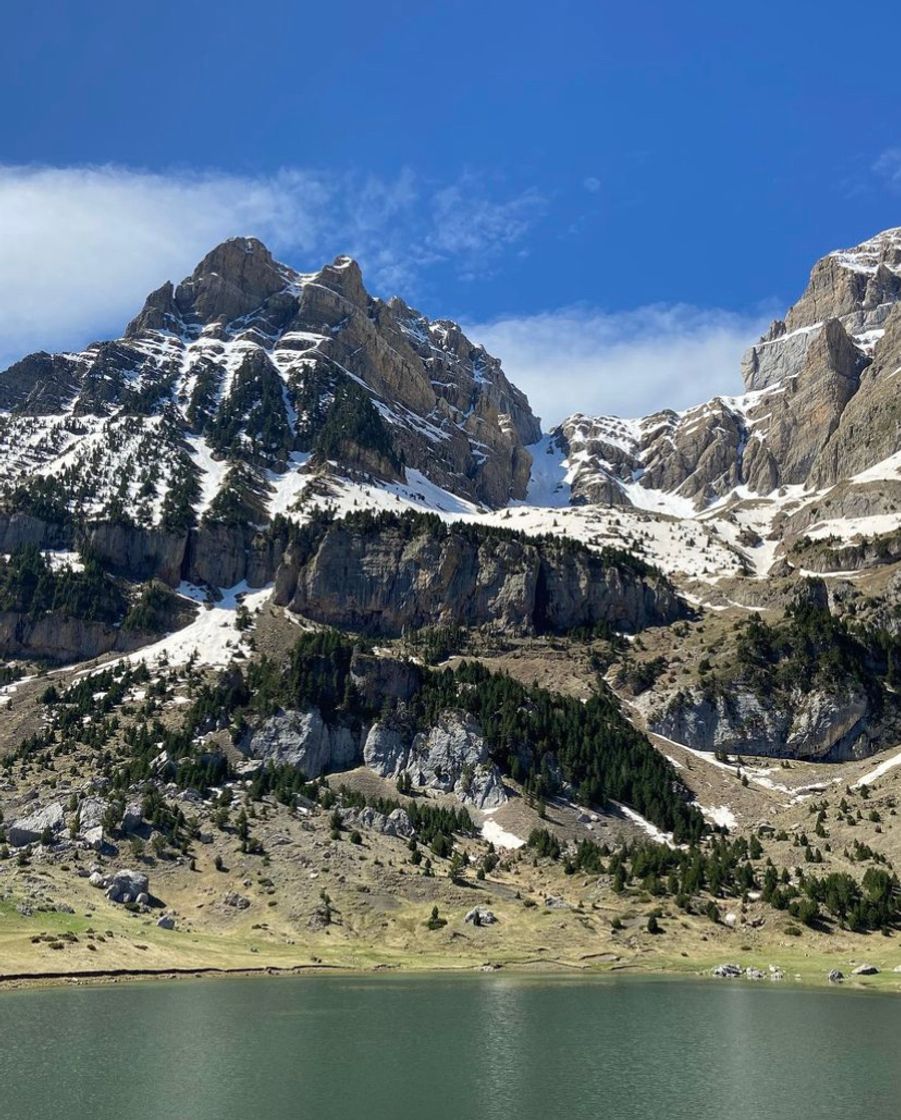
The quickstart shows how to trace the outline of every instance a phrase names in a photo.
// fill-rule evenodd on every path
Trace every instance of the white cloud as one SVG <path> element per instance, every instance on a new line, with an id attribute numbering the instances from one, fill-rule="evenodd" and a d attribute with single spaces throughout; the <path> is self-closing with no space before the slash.
<path id="1" fill-rule="evenodd" d="M 583 185 L 584 189 L 591 193 L 597 193 L 600 189 L 602 184 L 600 179 L 594 176 L 588 176 L 583 181 Z"/>
<path id="2" fill-rule="evenodd" d="M 491 184 L 467 173 L 455 182 L 438 184 L 421 180 L 407 169 L 392 179 L 351 175 L 337 176 L 293 168 L 268 177 L 237 176 L 218 172 L 157 174 L 116 167 L 57 168 L 0 166 L 0 369 L 29 350 L 76 348 L 92 338 L 118 333 L 149 291 L 167 279 L 179 281 L 214 244 L 229 236 L 254 234 L 278 253 L 313 268 L 345 251 L 361 259 L 369 283 L 385 295 L 415 282 L 426 267 L 444 262 L 465 277 L 487 267 L 524 236 L 541 212 L 541 202 L 531 191 L 505 195 L 502 184 Z"/>
<path id="3" fill-rule="evenodd" d="M 513 197 L 498 200 L 489 196 L 482 178 L 468 172 L 456 182 L 437 191 L 432 198 L 433 230 L 427 242 L 439 252 L 468 255 L 474 262 L 487 253 L 491 255 L 521 240 L 545 207 L 545 199 L 537 190 L 529 189 Z"/>
<path id="4" fill-rule="evenodd" d="M 896 189 L 901 188 L 901 147 L 892 147 L 884 150 L 872 165 L 872 171 L 891 188 Z"/>
<path id="5" fill-rule="evenodd" d="M 765 329 L 773 315 L 762 312 L 746 314 L 681 305 L 651 305 L 615 314 L 579 307 L 467 326 L 467 333 L 500 358 L 510 379 L 527 393 L 533 408 L 548 428 L 574 412 L 639 416 L 665 408 L 684 408 L 717 395 L 743 392 L 739 371 L 740 355 Z"/>

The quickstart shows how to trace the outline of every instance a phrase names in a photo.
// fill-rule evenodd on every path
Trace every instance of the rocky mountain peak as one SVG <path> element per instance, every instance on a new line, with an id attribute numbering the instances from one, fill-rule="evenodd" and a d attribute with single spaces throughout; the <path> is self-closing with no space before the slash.
<path id="1" fill-rule="evenodd" d="M 256 238 L 242 237 L 227 240 L 214 248 L 201 260 L 192 273 L 176 287 L 168 281 L 149 296 L 141 312 L 126 328 L 126 337 L 133 337 L 147 330 L 168 330 L 174 333 L 194 333 L 213 324 L 227 324 L 259 310 L 275 295 L 284 291 L 296 274 L 276 262 L 265 245 Z"/>
<path id="2" fill-rule="evenodd" d="M 747 392 L 742 396 L 719 398 L 680 413 L 664 413 L 625 422 L 614 417 L 572 417 L 557 429 L 573 502 L 625 505 L 682 513 L 692 507 L 699 510 L 743 488 L 756 495 L 770 495 L 782 486 L 829 486 L 892 456 L 900 448 L 901 417 L 892 378 L 901 364 L 901 228 L 887 230 L 853 248 L 836 250 L 815 263 L 803 295 L 743 357 L 741 370 Z"/>
<path id="3" fill-rule="evenodd" d="M 0 378 L 0 410 L 8 410 L 12 459 L 3 463 L 10 486 L 48 471 L 66 447 L 66 476 L 96 515 L 129 508 L 138 491 L 137 520 L 143 525 L 170 518 L 165 495 L 178 491 L 179 521 L 205 515 L 217 493 L 239 478 L 243 497 L 229 508 L 257 522 L 267 515 L 272 472 L 281 477 L 306 467 L 308 477 L 320 471 L 404 485 L 406 469 L 458 497 L 497 506 L 525 496 L 532 459 L 525 446 L 540 439 L 540 427 L 523 394 L 508 382 L 499 361 L 464 336 L 457 323 L 430 320 L 398 300 L 387 303 L 367 293 L 359 263 L 342 254 L 316 272 L 302 273 L 278 262 L 259 239 L 233 238 L 213 248 L 181 283 L 166 282 L 151 294 L 121 339 L 93 343 L 79 354 L 29 355 Z M 41 433 L 25 446 L 19 436 L 38 428 Z M 123 462 L 141 481 L 123 481 Z M 196 499 L 197 480 L 205 478 L 209 489 Z M 291 478 L 285 488 L 304 488 Z"/>

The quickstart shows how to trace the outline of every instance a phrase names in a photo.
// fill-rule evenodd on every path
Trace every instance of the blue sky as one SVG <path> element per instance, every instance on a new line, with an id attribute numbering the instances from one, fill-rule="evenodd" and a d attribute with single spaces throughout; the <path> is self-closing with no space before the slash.
<path id="1" fill-rule="evenodd" d="M 901 25 L 896 7 L 875 0 L 862 23 L 835 2 L 743 5 L 507 0 L 307 4 L 188 0 L 141 6 L 97 0 L 52 1 L 6 11 L 0 64 L 0 355 L 8 359 L 29 348 L 71 346 L 119 329 L 149 287 L 184 274 L 208 246 L 230 233 L 258 233 L 288 262 L 309 269 L 345 250 L 360 257 L 370 287 L 381 295 L 398 291 L 432 315 L 460 318 L 493 348 L 551 421 L 570 410 L 635 412 L 738 389 L 737 354 L 766 320 L 798 294 L 816 257 L 901 222 L 901 91 L 885 48 Z"/>

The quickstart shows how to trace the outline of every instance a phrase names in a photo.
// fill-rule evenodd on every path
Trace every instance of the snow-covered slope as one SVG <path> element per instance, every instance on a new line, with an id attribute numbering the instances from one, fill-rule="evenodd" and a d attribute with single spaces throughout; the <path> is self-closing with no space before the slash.
<path id="1" fill-rule="evenodd" d="M 302 522 L 313 510 L 412 509 L 539 534 L 558 532 L 598 548 L 611 544 L 630 549 L 676 577 L 697 601 L 722 602 L 715 585 L 742 577 L 760 580 L 789 562 L 799 539 L 828 544 L 893 533 L 901 526 L 901 448 L 893 379 L 901 367 L 901 230 L 892 230 L 817 263 L 802 299 L 749 353 L 742 365 L 748 392 L 642 418 L 575 415 L 543 437 L 524 395 L 508 382 L 500 364 L 447 320 L 430 320 L 397 298 L 385 303 L 367 295 L 356 263 L 343 256 L 317 272 L 299 273 L 276 262 L 259 242 L 241 237 L 215 248 L 181 284 L 158 288 L 119 340 L 95 343 L 79 354 L 31 355 L 0 376 L 0 529 L 5 551 L 30 540 L 57 550 L 75 548 L 82 525 L 133 525 L 146 535 L 135 546 L 120 548 L 122 567 L 137 550 L 158 548 L 154 533 L 189 536 L 208 526 L 205 549 L 247 550 L 252 532 L 280 517 Z M 205 564 L 210 579 L 231 583 L 249 574 L 252 564 Z M 173 586 L 188 577 L 178 559 L 165 572 Z M 198 552 L 191 541 L 168 550 L 181 557 Z"/>

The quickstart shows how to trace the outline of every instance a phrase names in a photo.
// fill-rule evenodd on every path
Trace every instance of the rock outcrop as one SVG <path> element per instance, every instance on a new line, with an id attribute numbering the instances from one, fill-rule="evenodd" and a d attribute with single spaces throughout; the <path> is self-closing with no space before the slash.
<path id="1" fill-rule="evenodd" d="M 251 757 L 279 765 L 290 765 L 301 771 L 306 778 L 312 779 L 329 772 L 349 769 L 358 764 L 361 754 L 359 740 L 347 726 L 326 723 L 317 707 L 306 711 L 281 712 L 270 717 L 250 736 L 247 751 Z"/>
<path id="2" fill-rule="evenodd" d="M 846 761 L 868 756 L 880 747 L 878 724 L 874 727 L 870 702 L 862 690 L 851 690 L 842 695 L 820 691 L 798 692 L 786 697 L 762 696 L 739 684 L 727 694 L 708 696 L 700 689 L 690 690 L 661 703 L 660 698 L 647 693 L 641 698 L 641 706 L 646 710 L 649 730 L 693 748 L 706 751 L 769 757 L 789 757 L 818 762 Z"/>
<path id="3" fill-rule="evenodd" d="M 21 847 L 41 842 L 47 835 L 53 840 L 60 838 L 65 826 L 65 816 L 63 806 L 60 802 L 53 802 L 35 810 L 30 814 L 14 821 L 6 828 L 7 840 L 14 847 Z"/>
<path id="4" fill-rule="evenodd" d="M 506 802 L 507 798 L 500 772 L 491 759 L 481 725 L 470 715 L 462 711 L 451 710 L 441 713 L 434 727 L 416 734 L 380 720 L 369 728 L 363 748 L 364 763 L 383 777 L 396 778 L 403 774 L 408 776 L 414 786 L 455 793 L 461 800 L 480 809 L 494 808 Z"/>
<path id="5" fill-rule="evenodd" d="M 557 632 L 600 626 L 632 632 L 685 617 L 687 610 L 665 578 L 622 555 L 604 555 L 560 542 L 531 540 L 512 534 L 478 531 L 411 518 L 333 522 L 314 543 L 288 549 L 276 576 L 273 601 L 315 621 L 371 634 L 400 635 L 405 629 L 447 625 L 490 626 L 510 633 Z"/>

